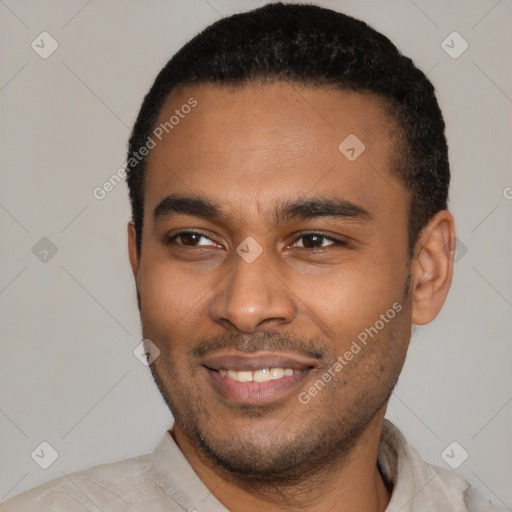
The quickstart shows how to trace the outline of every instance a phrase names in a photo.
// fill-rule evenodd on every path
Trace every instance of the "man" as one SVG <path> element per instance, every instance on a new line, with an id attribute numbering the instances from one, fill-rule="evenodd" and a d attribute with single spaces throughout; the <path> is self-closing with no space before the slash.
<path id="1" fill-rule="evenodd" d="M 447 210 L 449 169 L 443 119 L 430 82 L 389 40 L 360 21 L 319 7 L 275 4 L 216 22 L 183 47 L 160 73 L 142 105 L 130 140 L 128 181 L 133 218 L 128 227 L 129 255 L 134 274 L 145 345 L 155 381 L 176 421 L 152 454 L 96 467 L 51 482 L 6 501 L 1 510 L 130 511 L 311 511 L 394 512 L 492 510 L 466 481 L 455 474 L 423 462 L 384 414 L 405 359 L 412 326 L 431 322 L 443 306 L 452 278 L 455 237 L 453 217 Z"/>

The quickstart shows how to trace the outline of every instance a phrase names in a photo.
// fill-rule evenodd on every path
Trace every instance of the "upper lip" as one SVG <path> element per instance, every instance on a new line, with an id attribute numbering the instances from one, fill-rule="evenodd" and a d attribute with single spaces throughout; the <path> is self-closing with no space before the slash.
<path id="1" fill-rule="evenodd" d="M 278 353 L 266 352 L 256 352 L 250 354 L 239 352 L 233 353 L 224 353 L 214 354 L 207 356 L 202 359 L 202 364 L 209 369 L 220 370 L 255 371 L 265 368 L 280 368 L 297 370 L 301 370 L 318 366 L 318 361 L 309 357 L 297 354 Z"/>

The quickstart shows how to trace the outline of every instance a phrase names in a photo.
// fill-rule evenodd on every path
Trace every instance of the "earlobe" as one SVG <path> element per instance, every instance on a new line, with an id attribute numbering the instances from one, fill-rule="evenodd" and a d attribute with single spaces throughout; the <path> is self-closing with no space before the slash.
<path id="1" fill-rule="evenodd" d="M 443 210 L 435 215 L 420 234 L 416 243 L 411 267 L 413 308 L 412 313 L 412 323 L 419 325 L 427 324 L 436 317 L 445 301 L 451 284 L 453 273 L 453 262 L 455 251 L 455 230 L 453 217 L 449 211 Z"/>

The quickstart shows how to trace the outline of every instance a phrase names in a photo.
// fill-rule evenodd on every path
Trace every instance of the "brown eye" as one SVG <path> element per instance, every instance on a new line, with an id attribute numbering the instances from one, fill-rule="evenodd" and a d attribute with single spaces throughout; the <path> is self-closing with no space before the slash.
<path id="1" fill-rule="evenodd" d="M 300 248 L 313 249 L 321 248 L 338 244 L 340 245 L 344 244 L 342 242 L 318 233 L 313 233 L 311 234 L 307 234 L 300 236 L 297 240 L 293 245 Z"/>
<path id="2" fill-rule="evenodd" d="M 216 244 L 209 238 L 205 235 L 201 233 L 197 232 L 182 232 L 168 238 L 166 243 L 169 244 L 175 243 L 175 244 L 187 247 L 210 246 L 215 246 Z"/>
<path id="3" fill-rule="evenodd" d="M 180 235 L 179 234 L 178 238 L 184 246 L 185 245 L 197 245 L 197 244 L 202 237 L 202 235 L 195 233 L 184 233 Z"/>
<path id="4" fill-rule="evenodd" d="M 303 246 L 306 248 L 312 248 L 321 247 L 323 243 L 323 240 L 325 237 L 317 235 L 307 235 L 303 237 Z"/>

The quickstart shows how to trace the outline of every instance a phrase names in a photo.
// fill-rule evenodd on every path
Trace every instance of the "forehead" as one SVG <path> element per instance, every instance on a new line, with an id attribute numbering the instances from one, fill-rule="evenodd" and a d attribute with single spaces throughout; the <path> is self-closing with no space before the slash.
<path id="1" fill-rule="evenodd" d="M 386 112 L 382 101 L 372 95 L 326 88 L 312 88 L 279 82 L 271 84 L 230 87 L 208 85 L 204 86 L 187 86 L 173 92 L 162 109 L 156 128 L 162 127 L 160 137 L 152 136 L 156 144 L 149 154 L 145 184 L 146 205 L 150 207 L 167 194 L 176 192 L 211 196 L 215 199 L 237 200 L 239 205 L 261 207 L 267 202 L 288 197 L 340 192 L 340 196 L 369 203 L 391 196 L 406 195 L 401 184 L 392 172 L 395 155 L 394 124 Z M 193 108 L 183 106 L 195 104 Z"/>

